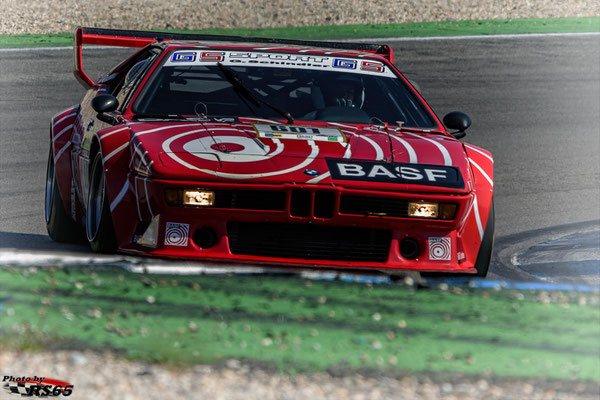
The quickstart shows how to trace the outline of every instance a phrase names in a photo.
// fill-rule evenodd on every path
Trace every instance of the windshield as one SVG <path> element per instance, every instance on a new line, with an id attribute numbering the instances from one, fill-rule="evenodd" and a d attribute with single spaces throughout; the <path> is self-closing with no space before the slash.
<path id="1" fill-rule="evenodd" d="M 371 60 L 274 53 L 202 51 L 179 50 L 168 55 L 145 87 L 133 106 L 135 114 L 159 116 L 164 115 L 227 117 L 254 117 L 282 119 L 282 112 L 288 113 L 296 120 L 309 120 L 366 124 L 380 124 L 384 122 L 394 126 L 430 129 L 436 126 L 426 109 L 393 72 L 383 63 Z M 239 79 L 234 83 L 228 71 L 232 72 Z"/>

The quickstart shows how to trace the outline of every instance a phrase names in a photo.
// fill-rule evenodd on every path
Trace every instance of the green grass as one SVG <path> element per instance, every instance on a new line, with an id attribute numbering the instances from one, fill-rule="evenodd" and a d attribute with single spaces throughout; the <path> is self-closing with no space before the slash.
<path id="1" fill-rule="evenodd" d="M 394 24 L 329 25 L 320 26 L 244 29 L 210 29 L 191 31 L 184 31 L 170 30 L 170 32 L 217 34 L 314 40 L 323 39 L 339 39 L 393 37 L 450 36 L 459 35 L 478 35 L 532 33 L 600 32 L 600 17 L 586 17 L 582 18 L 513 19 L 507 20 L 484 20 L 450 21 Z M 72 32 L 62 34 L 0 35 L 0 47 L 59 46 L 72 46 Z"/>
<path id="2" fill-rule="evenodd" d="M 597 293 L 495 291 L 455 288 L 450 290 L 420 289 L 399 285 L 374 286 L 337 282 L 306 281 L 294 278 L 259 276 L 214 277 L 146 276 L 113 271 L 40 270 L 30 274 L 27 269 L 1 268 L 0 278 L 0 348 L 33 349 L 62 347 L 109 348 L 131 359 L 181 364 L 214 363 L 233 358 L 269 365 L 282 371 L 320 371 L 332 368 L 351 370 L 378 368 L 392 373 L 402 371 L 477 374 L 600 381 L 600 312 Z"/>

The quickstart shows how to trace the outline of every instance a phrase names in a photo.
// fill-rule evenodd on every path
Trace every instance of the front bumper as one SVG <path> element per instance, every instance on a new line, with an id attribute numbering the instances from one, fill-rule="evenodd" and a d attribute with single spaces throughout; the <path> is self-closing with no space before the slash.
<path id="1" fill-rule="evenodd" d="M 121 224 L 117 232 L 121 251 L 161 257 L 287 266 L 372 269 L 386 271 L 401 270 L 460 272 L 475 273 L 474 265 L 480 243 L 465 239 L 468 215 L 473 202 L 473 195 L 448 195 L 348 189 L 342 186 L 297 185 L 291 184 L 271 185 L 208 183 L 156 180 L 130 175 L 135 196 L 137 219 L 131 224 Z M 164 193 L 167 188 L 199 188 L 213 190 L 225 200 L 211 208 L 171 206 L 166 203 Z M 408 218 L 403 212 L 407 201 L 431 201 L 457 203 L 456 217 L 451 220 L 441 220 Z M 158 221 L 155 248 L 136 244 L 153 219 Z M 408 238 L 418 245 L 418 254 L 410 259 L 402 255 L 401 245 Z"/>

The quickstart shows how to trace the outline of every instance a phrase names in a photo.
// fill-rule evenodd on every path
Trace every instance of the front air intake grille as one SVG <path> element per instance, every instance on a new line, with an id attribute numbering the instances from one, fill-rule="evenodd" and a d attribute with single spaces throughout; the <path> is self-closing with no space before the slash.
<path id="1" fill-rule="evenodd" d="M 307 217 L 310 215 L 311 203 L 311 193 L 306 190 L 294 190 L 291 192 L 290 207 L 290 215 L 297 217 Z"/>
<path id="2" fill-rule="evenodd" d="M 335 202 L 335 193 L 331 191 L 319 191 L 315 193 L 314 206 L 314 216 L 317 218 L 324 218 L 322 219 L 332 218 L 334 214 Z"/>
<path id="3" fill-rule="evenodd" d="M 266 191 L 244 190 L 215 190 L 215 201 L 214 208 L 240 209 L 257 210 L 284 211 L 286 205 L 285 192 L 281 191 Z"/>
<path id="4" fill-rule="evenodd" d="M 230 250 L 233 254 L 285 258 L 342 261 L 383 262 L 387 261 L 391 240 L 391 230 L 333 226 L 322 226 L 310 224 L 256 223 L 228 222 L 227 226 Z"/>
<path id="5" fill-rule="evenodd" d="M 408 217 L 408 201 L 399 199 L 357 196 L 343 195 L 340 198 L 340 204 L 339 208 L 340 214 L 361 215 L 371 215 L 393 217 Z"/>

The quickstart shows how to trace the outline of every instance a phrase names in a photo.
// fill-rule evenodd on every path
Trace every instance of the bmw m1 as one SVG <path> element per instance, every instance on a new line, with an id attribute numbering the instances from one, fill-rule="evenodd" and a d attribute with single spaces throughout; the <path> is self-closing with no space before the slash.
<path id="1" fill-rule="evenodd" d="M 74 75 L 87 91 L 80 104 L 57 113 L 51 121 L 45 202 L 47 231 L 54 241 L 88 240 L 93 250 L 170 258 L 308 268 L 370 269 L 393 274 L 403 271 L 486 274 L 490 263 L 494 230 L 493 187 L 493 158 L 487 150 L 460 142 L 471 122 L 466 113 L 450 112 L 441 122 L 413 84 L 394 65 L 391 47 L 384 45 L 81 28 L 75 32 Z M 98 80 L 92 80 L 83 69 L 83 44 L 133 47 L 133 54 Z"/>

